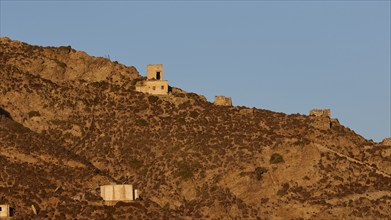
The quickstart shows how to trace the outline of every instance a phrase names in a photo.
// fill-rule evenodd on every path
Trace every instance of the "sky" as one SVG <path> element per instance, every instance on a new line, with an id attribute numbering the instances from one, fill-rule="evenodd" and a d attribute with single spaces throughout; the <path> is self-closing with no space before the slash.
<path id="1" fill-rule="evenodd" d="M 291 114 L 295 113 L 306 114 L 313 108 L 331 108 L 332 117 L 364 137 L 378 141 L 391 136 L 390 19 L 390 1 L 258 1 L 202 1 L 162 1 L 158 0 L 136 1 L 30 1 L 0 0 L 0 35 L 35 45 L 48 46 L 71 45 L 74 49 L 84 51 L 93 56 L 107 57 L 129 66 L 135 66 L 141 74 L 145 75 L 146 65 L 150 63 L 163 63 L 165 76 L 170 85 L 205 96 L 210 102 L 216 94 L 232 97 L 234 106 L 246 106 Z"/>

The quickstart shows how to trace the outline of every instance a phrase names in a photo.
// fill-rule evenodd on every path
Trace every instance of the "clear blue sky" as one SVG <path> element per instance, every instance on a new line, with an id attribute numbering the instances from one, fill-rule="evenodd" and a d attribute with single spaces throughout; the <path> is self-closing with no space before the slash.
<path id="1" fill-rule="evenodd" d="M 5 1 L 1 0 L 1 10 L 0 35 L 37 45 L 69 45 L 78 50 L 82 50 L 94 56 L 105 56 L 109 54 L 112 60 L 116 60 L 126 65 L 136 66 L 140 73 L 144 75 L 146 63 L 164 63 L 165 77 L 171 85 L 206 96 L 211 101 L 215 95 L 232 96 L 234 105 L 254 107 L 287 113 L 296 113 L 307 114 L 311 108 L 332 108 L 332 116 L 366 138 L 378 141 L 390 135 L 390 98 L 390 1 L 206 1 L 74 1 Z"/>

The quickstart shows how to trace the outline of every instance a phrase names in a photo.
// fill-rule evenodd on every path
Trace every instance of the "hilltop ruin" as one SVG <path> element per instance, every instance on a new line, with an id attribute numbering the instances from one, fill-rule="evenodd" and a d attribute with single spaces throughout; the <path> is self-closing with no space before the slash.
<path id="1" fill-rule="evenodd" d="M 163 64 L 148 64 L 146 70 L 147 74 L 147 78 L 145 81 L 141 81 L 137 84 L 136 85 L 136 91 L 154 95 L 168 95 L 169 89 L 168 85 L 168 81 L 163 79 Z"/>
<path id="2" fill-rule="evenodd" d="M 219 96 L 215 96 L 214 101 L 214 105 L 221 106 L 232 106 L 232 99 L 231 97 Z"/>
<path id="3" fill-rule="evenodd" d="M 307 114 L 288 114 L 258 108 L 216 106 L 199 95 L 180 90 L 166 93 L 165 87 L 160 95 L 150 95 L 154 87 L 144 88 L 147 95 L 134 89 L 135 84 L 143 80 L 136 70 L 103 59 L 85 56 L 72 57 L 75 53 L 64 48 L 30 46 L 0 39 L 1 47 L 0 82 L 0 169 L 0 203 L 15 207 L 13 219 L 258 219 L 388 219 L 391 214 L 390 206 L 391 180 L 390 158 L 391 150 L 387 140 L 382 144 L 366 139 L 345 126 L 335 123 L 330 111 L 322 110 Z M 144 199 L 134 203 L 136 192 L 115 183 L 128 183 L 142 187 Z M 163 70 L 154 69 L 148 81 L 161 81 Z M 107 206 L 114 200 L 116 206 Z"/>

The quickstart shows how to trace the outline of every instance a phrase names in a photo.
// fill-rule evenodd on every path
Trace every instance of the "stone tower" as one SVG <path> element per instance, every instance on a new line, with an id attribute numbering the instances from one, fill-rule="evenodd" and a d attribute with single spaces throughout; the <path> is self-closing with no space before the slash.
<path id="1" fill-rule="evenodd" d="M 338 122 L 337 120 L 331 119 L 331 110 L 329 109 L 314 109 L 310 110 L 309 116 L 313 119 L 311 123 L 312 126 L 319 129 L 326 130 L 331 128 L 332 124 L 332 122 Z"/>
<path id="2" fill-rule="evenodd" d="M 152 79 L 159 80 L 163 80 L 163 65 L 161 64 L 148 64 L 147 67 L 147 79 L 150 80 L 154 80 Z"/>
<path id="3" fill-rule="evenodd" d="M 154 95 L 168 95 L 168 81 L 163 79 L 163 65 L 161 64 L 148 64 L 146 70 L 147 80 L 143 81 L 136 85 L 136 91 Z"/>

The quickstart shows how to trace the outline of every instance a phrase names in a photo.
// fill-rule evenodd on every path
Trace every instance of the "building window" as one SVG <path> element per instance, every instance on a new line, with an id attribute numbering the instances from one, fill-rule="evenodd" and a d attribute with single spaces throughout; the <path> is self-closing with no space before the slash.
<path id="1" fill-rule="evenodd" d="M 161 90 L 164 90 L 164 86 L 161 86 Z"/>
<path id="2" fill-rule="evenodd" d="M 160 80 L 161 76 L 161 72 L 159 71 L 157 71 L 156 74 L 156 79 L 159 80 Z"/>
<path id="3" fill-rule="evenodd" d="M 153 85 L 152 90 L 156 90 L 156 87 L 154 86 Z"/>

